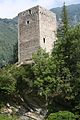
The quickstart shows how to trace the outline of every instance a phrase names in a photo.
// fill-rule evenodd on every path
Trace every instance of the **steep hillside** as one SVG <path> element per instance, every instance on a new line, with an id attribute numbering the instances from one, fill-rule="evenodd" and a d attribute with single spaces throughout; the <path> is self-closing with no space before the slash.
<path id="1" fill-rule="evenodd" d="M 15 49 L 15 47 L 17 43 L 17 23 L 16 18 L 14 19 L 0 19 L 0 67 L 4 65 L 4 64 L 8 64 L 9 62 L 13 62 L 14 60 L 14 53 L 13 53 Z"/>
<path id="2" fill-rule="evenodd" d="M 80 23 L 80 4 L 75 4 L 77 5 L 71 5 L 67 6 L 67 9 L 69 21 L 70 25 L 75 25 L 79 23 Z M 57 19 L 58 21 L 58 23 L 61 17 L 61 15 L 62 7 L 57 7 L 59 8 L 52 8 L 51 11 L 55 13 L 56 13 Z"/>

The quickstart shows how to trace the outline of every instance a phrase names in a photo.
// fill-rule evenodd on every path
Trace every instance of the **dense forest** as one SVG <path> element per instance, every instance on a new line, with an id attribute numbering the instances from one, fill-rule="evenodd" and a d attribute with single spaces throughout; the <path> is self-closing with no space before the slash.
<path id="1" fill-rule="evenodd" d="M 15 106 L 21 106 L 21 105 L 25 108 L 27 112 L 31 112 L 36 113 L 37 109 L 36 111 L 35 106 L 31 104 L 35 102 L 35 98 L 37 98 L 36 102 L 36 108 L 38 107 L 37 104 L 41 107 L 42 104 L 42 108 L 41 110 L 44 108 L 46 112 L 45 117 L 44 119 L 49 120 L 80 120 L 80 25 L 70 26 L 68 20 L 68 16 L 65 4 L 64 5 L 62 11 L 61 25 L 59 26 L 57 34 L 57 40 L 55 41 L 53 50 L 51 55 L 50 55 L 40 48 L 37 52 L 37 53 L 33 54 L 33 59 L 34 63 L 26 65 L 21 65 L 21 66 L 16 64 L 12 65 L 9 65 L 0 69 L 0 112 L 2 113 L 3 109 L 5 106 L 10 107 L 9 104 Z M 19 120 L 19 111 L 16 112 L 16 110 L 12 108 L 12 112 L 8 117 L 6 113 L 4 116 L 4 112 L 0 115 L 0 119 L 3 120 Z M 42 111 L 38 111 L 37 115 L 41 114 L 44 114 L 44 112 L 42 113 Z M 17 109 L 20 110 L 20 109 L 21 108 Z"/>
<path id="2" fill-rule="evenodd" d="M 17 40 L 18 42 L 17 35 L 18 37 L 17 33 L 18 35 L 17 30 L 17 21 L 15 20 L 16 18 L 15 19 L 11 20 L 13 19 L 0 19 L 0 67 L 1 67 L 9 63 L 14 63 L 16 59 L 15 59 L 14 55 L 15 57 L 14 53 L 15 55 L 15 51 L 17 48 Z"/>

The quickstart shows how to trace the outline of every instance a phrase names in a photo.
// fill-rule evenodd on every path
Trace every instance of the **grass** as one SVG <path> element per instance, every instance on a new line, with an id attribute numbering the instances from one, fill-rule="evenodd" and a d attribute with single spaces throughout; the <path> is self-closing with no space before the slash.
<path id="1" fill-rule="evenodd" d="M 0 120 L 20 120 L 15 116 L 8 115 L 0 114 L 0 115 Z"/>

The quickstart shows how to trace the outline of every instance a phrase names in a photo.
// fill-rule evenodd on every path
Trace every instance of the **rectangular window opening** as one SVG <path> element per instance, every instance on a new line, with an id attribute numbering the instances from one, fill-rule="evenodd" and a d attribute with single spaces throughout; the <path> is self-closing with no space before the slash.
<path id="1" fill-rule="evenodd" d="M 31 14 L 31 10 L 29 10 L 29 14 Z"/>
<path id="2" fill-rule="evenodd" d="M 43 38 L 43 43 L 45 43 L 45 38 Z"/>
<path id="3" fill-rule="evenodd" d="M 29 21 L 27 21 L 27 24 L 29 24 Z"/>

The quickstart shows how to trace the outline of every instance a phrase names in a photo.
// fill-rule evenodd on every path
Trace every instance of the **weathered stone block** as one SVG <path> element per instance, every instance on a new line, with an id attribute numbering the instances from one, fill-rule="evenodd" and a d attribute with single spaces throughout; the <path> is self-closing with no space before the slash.
<path id="1" fill-rule="evenodd" d="M 32 54 L 35 52 L 41 47 L 41 48 L 47 50 L 45 51 L 51 53 L 53 46 L 53 44 L 56 38 L 55 34 L 56 32 L 57 27 L 56 24 L 56 15 L 50 11 L 45 9 L 46 8 L 39 7 L 41 6 L 37 6 L 35 7 L 34 7 L 30 9 L 23 12 L 19 13 L 18 18 L 18 61 L 21 62 L 28 61 L 32 59 Z"/>

